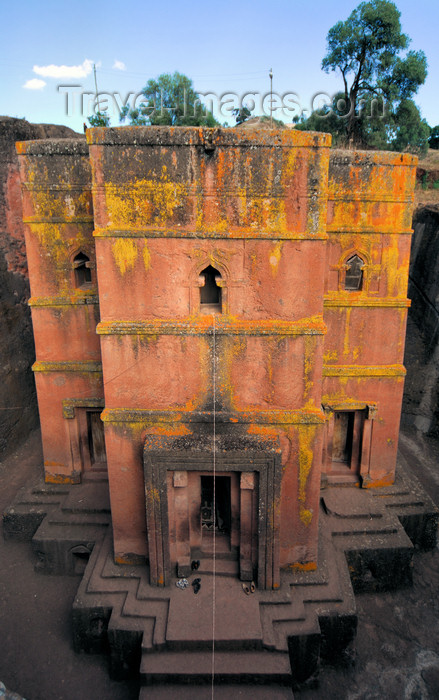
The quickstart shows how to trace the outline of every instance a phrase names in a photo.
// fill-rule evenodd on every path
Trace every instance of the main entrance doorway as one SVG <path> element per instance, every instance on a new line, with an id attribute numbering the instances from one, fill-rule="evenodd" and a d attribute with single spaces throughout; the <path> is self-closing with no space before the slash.
<path id="1" fill-rule="evenodd" d="M 201 496 L 200 513 L 201 535 L 201 552 L 212 553 L 215 539 L 215 550 L 222 553 L 231 552 L 231 524 L 232 520 L 231 513 L 231 476 L 223 476 L 201 475 Z"/>
<path id="2" fill-rule="evenodd" d="M 191 561 L 212 558 L 213 548 L 217 559 L 237 559 L 236 574 L 244 581 L 255 580 L 259 588 L 277 588 L 280 583 L 278 526 L 281 473 L 280 447 L 273 441 L 263 441 L 251 438 L 241 439 L 242 450 L 230 449 L 231 437 L 227 435 L 216 440 L 216 471 L 212 472 L 213 455 L 210 449 L 200 449 L 198 437 L 193 437 L 194 447 L 186 440 L 184 450 L 179 444 L 172 450 L 172 441 L 163 439 L 163 447 L 158 446 L 156 436 L 145 439 L 144 458 L 146 520 L 151 584 L 161 586 L 170 584 L 173 576 L 182 577 L 191 574 Z"/>

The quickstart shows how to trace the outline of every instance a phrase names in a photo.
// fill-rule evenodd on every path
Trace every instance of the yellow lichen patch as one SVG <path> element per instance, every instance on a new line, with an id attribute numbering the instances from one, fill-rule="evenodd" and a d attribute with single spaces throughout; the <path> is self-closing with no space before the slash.
<path id="1" fill-rule="evenodd" d="M 314 369 L 315 357 L 315 344 L 313 336 L 305 336 L 304 339 L 305 350 L 304 355 L 304 400 L 306 400 L 309 394 L 313 387 L 313 382 L 311 378 L 313 367 Z"/>
<path id="2" fill-rule="evenodd" d="M 312 511 L 308 509 L 301 507 L 300 510 L 300 519 L 305 526 L 309 526 L 312 520 L 313 516 Z"/>
<path id="3" fill-rule="evenodd" d="M 64 475 L 54 474 L 47 472 L 45 474 L 45 483 L 58 484 L 68 484 L 75 483 L 76 480 L 70 476 Z"/>
<path id="4" fill-rule="evenodd" d="M 300 163 L 300 159 L 297 158 L 300 152 L 297 148 L 292 148 L 287 151 L 286 159 L 285 157 L 282 167 L 282 178 L 284 186 L 288 185 L 290 180 L 294 177 L 298 164 L 298 159 Z"/>
<path id="5" fill-rule="evenodd" d="M 315 425 L 309 424 L 301 424 L 299 431 L 299 501 L 303 504 L 306 500 L 306 488 L 307 482 L 313 463 L 313 445 L 316 429 Z"/>
<path id="6" fill-rule="evenodd" d="M 160 494 L 158 489 L 156 488 L 148 487 L 146 490 L 146 497 L 149 503 L 153 504 L 154 503 L 159 503 L 160 501 Z"/>
<path id="7" fill-rule="evenodd" d="M 66 294 L 70 286 L 69 272 L 71 268 L 70 257 L 73 250 L 78 250 L 91 241 L 91 226 L 84 221 L 72 223 L 72 210 L 80 199 L 88 196 L 86 192 L 73 198 L 69 194 L 68 203 L 63 199 L 49 192 L 38 190 L 32 192 L 33 204 L 35 213 L 35 217 L 29 221 L 32 233 L 35 233 L 46 255 L 50 257 L 52 264 L 51 266 L 60 290 Z"/>
<path id="8" fill-rule="evenodd" d="M 143 251 L 142 251 L 145 270 L 145 271 L 149 271 L 151 257 L 147 244 L 145 240 L 143 247 Z"/>
<path id="9" fill-rule="evenodd" d="M 338 358 L 338 353 L 336 350 L 335 350 L 324 352 L 323 361 L 324 364 L 328 364 L 332 362 L 337 362 Z"/>
<path id="10" fill-rule="evenodd" d="M 380 479 L 373 480 L 369 476 L 365 476 L 362 483 L 362 488 L 381 488 L 392 485 L 394 482 L 394 476 L 391 474 L 385 476 Z"/>
<path id="11" fill-rule="evenodd" d="M 269 261 L 272 277 L 276 277 L 278 272 L 278 268 L 280 261 L 282 252 L 283 242 L 277 242 L 273 249 L 270 250 L 269 255 Z"/>
<path id="12" fill-rule="evenodd" d="M 345 356 L 349 355 L 349 346 L 350 326 L 350 322 L 351 308 L 347 308 L 346 310 L 345 319 L 345 331 L 343 349 L 343 355 Z"/>
<path id="13" fill-rule="evenodd" d="M 124 555 L 115 555 L 114 558 L 115 563 L 119 565 L 126 565 L 130 566 L 139 565 L 139 559 L 139 555 L 122 554 Z"/>
<path id="14" fill-rule="evenodd" d="M 288 567 L 289 569 L 299 571 L 315 571 L 317 568 L 317 563 L 315 562 L 296 562 Z"/>
<path id="15" fill-rule="evenodd" d="M 107 209 L 111 225 L 115 227 L 129 227 L 138 228 L 148 225 L 162 226 L 171 219 L 176 209 L 182 205 L 184 196 L 186 192 L 186 188 L 182 183 L 170 182 L 164 166 L 160 178 L 142 179 L 135 181 L 123 189 L 110 183 L 105 185 Z"/>
<path id="16" fill-rule="evenodd" d="M 303 411 L 307 411 L 305 412 L 309 415 L 313 414 L 320 419 L 322 418 L 322 413 L 321 409 L 316 407 L 313 398 L 312 398 L 307 401 L 303 407 Z"/>
<path id="17" fill-rule="evenodd" d="M 112 245 L 112 254 L 122 276 L 129 270 L 134 267 L 138 253 L 136 244 L 133 240 L 126 238 L 118 238 Z"/>
<path id="18" fill-rule="evenodd" d="M 251 225 L 251 221 L 252 220 L 248 221 L 247 211 L 248 213 L 247 194 L 247 189 L 244 187 L 240 187 L 238 186 L 236 190 L 237 209 L 238 209 L 241 225 Z"/>
<path id="19" fill-rule="evenodd" d="M 408 256 L 403 260 L 400 259 L 400 254 L 397 237 L 392 237 L 391 243 L 384 247 L 382 256 L 383 268 L 385 269 L 387 278 L 387 292 L 389 296 L 399 297 L 406 296 L 407 289 L 408 267 L 409 261 Z"/>

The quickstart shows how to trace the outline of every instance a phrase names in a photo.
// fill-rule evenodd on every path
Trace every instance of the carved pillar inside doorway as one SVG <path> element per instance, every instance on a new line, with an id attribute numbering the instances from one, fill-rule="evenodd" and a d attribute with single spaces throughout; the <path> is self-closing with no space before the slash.
<path id="1" fill-rule="evenodd" d="M 188 496 L 188 475 L 186 471 L 174 471 L 172 477 L 173 477 L 174 497 L 174 513 L 176 533 L 177 563 L 177 576 L 182 577 L 189 576 L 191 571 L 190 560 L 190 536 L 189 519 Z"/>
<path id="2" fill-rule="evenodd" d="M 253 511 L 253 494 L 255 486 L 255 475 L 251 472 L 243 472 L 240 476 L 240 548 L 239 563 L 240 579 L 244 581 L 251 581 L 254 577 L 254 563 L 252 560 L 252 543 Z"/>
<path id="3" fill-rule="evenodd" d="M 280 584 L 279 541 L 279 503 L 282 468 L 281 461 L 281 451 L 277 441 L 240 437 L 240 449 L 236 450 L 236 439 L 233 433 L 219 436 L 215 445 L 217 471 L 225 474 L 233 472 L 240 474 L 240 490 L 241 524 L 240 545 L 242 549 L 241 577 L 247 577 L 257 569 L 257 586 L 262 589 L 278 588 Z M 169 506 L 170 494 L 167 487 L 172 488 L 172 525 L 177 541 L 177 572 L 183 571 L 186 560 L 190 565 L 190 533 L 188 472 L 207 472 L 213 474 L 212 440 L 194 435 L 185 439 L 183 446 L 176 440 L 146 436 L 144 448 L 144 466 L 146 517 L 151 585 L 168 586 L 176 572 L 170 557 Z"/>
<path id="4" fill-rule="evenodd" d="M 360 474 L 363 479 L 369 474 L 372 439 L 373 422 L 376 416 L 377 411 L 377 407 L 373 405 L 368 405 L 366 417 L 364 421 L 362 447 L 361 457 Z"/>

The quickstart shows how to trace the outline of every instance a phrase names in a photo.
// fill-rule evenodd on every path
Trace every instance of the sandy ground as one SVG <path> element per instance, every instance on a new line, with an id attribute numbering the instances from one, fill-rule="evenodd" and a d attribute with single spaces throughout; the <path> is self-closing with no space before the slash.
<path id="1" fill-rule="evenodd" d="M 11 690 L 21 694 L 27 700 L 130 700 L 138 696 L 137 685 L 110 681 L 107 671 L 107 661 L 104 657 L 75 654 L 72 650 L 70 612 L 79 579 L 72 577 L 53 577 L 36 574 L 30 544 L 4 541 L 0 538 L 0 680 Z M 321 668 L 319 687 L 294 693 L 297 699 L 310 700 L 436 700 L 439 696 L 439 550 L 415 555 L 413 588 L 386 594 L 357 596 L 359 619 L 355 659 L 344 668 Z M 10 504 L 19 488 L 39 474 L 42 461 L 39 433 L 35 432 L 24 446 L 0 465 L 0 505 L 2 511 Z M 439 504 L 439 448 L 437 443 L 410 432 L 403 432 L 400 442 L 400 449 L 432 498 Z M 271 698 L 277 697 L 274 688 L 256 696 Z M 168 697 L 178 698 L 178 691 L 172 690 Z M 153 700 L 156 693 L 147 693 Z"/>

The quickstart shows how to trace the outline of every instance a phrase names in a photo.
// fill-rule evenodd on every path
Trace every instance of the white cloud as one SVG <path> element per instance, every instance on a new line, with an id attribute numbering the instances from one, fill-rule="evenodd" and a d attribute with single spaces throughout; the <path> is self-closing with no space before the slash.
<path id="1" fill-rule="evenodd" d="M 85 59 L 82 64 L 70 66 L 64 65 L 58 65 L 52 64 L 44 66 L 33 65 L 33 72 L 41 76 L 51 78 L 73 78 L 75 79 L 87 77 L 91 72 L 93 68 L 93 60 Z"/>
<path id="2" fill-rule="evenodd" d="M 22 87 L 26 89 L 35 90 L 40 90 L 44 88 L 46 84 L 47 83 L 43 80 L 36 78 L 28 80 L 27 81 Z"/>
<path id="3" fill-rule="evenodd" d="M 126 66 L 122 61 L 116 60 L 115 60 L 112 68 L 115 69 L 123 71 L 126 70 Z"/>

